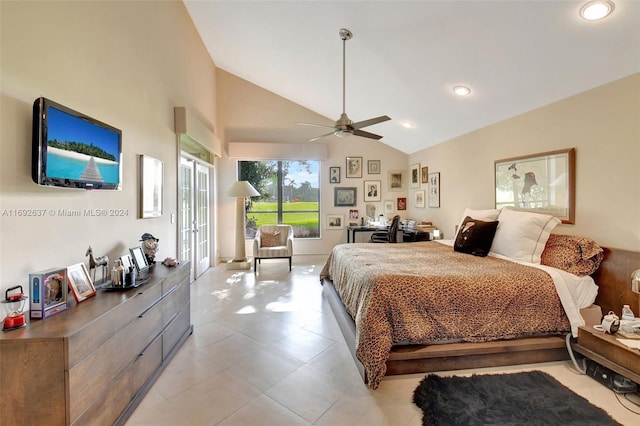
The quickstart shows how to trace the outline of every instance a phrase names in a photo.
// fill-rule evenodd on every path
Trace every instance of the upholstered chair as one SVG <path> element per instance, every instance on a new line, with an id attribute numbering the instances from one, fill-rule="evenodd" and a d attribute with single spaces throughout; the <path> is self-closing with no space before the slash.
<path id="1" fill-rule="evenodd" d="M 254 268 L 254 272 L 257 272 L 257 265 L 264 259 L 289 259 L 289 270 L 291 271 L 293 248 L 293 242 L 294 234 L 292 225 L 276 224 L 273 225 L 264 225 L 260 226 L 255 236 L 253 244 Z"/>

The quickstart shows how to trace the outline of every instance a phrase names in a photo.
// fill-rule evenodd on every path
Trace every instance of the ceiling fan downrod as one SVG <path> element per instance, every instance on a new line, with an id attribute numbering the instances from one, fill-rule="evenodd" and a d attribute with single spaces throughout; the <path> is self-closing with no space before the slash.
<path id="1" fill-rule="evenodd" d="M 346 41 L 351 39 L 353 37 L 353 33 L 347 29 L 343 28 L 339 30 L 339 34 L 343 42 L 343 76 L 342 74 L 343 80 L 343 111 L 342 109 L 343 116 L 346 112 Z"/>

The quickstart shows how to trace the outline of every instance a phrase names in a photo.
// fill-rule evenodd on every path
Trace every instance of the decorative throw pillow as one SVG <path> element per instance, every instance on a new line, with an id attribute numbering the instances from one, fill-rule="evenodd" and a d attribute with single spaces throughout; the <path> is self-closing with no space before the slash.
<path id="1" fill-rule="evenodd" d="M 263 232 L 262 231 L 260 235 L 261 247 L 275 247 L 280 245 L 280 232 L 278 231 L 274 233 Z"/>
<path id="2" fill-rule="evenodd" d="M 457 235 L 454 245 L 454 250 L 460 252 L 482 257 L 486 256 L 489 253 L 499 221 L 494 221 L 488 222 L 475 219 L 468 215 L 464 220 Z"/>
<path id="3" fill-rule="evenodd" d="M 593 240 L 587 237 L 556 234 L 551 234 L 541 255 L 541 264 L 557 268 L 579 276 L 591 275 L 598 269 L 604 257 L 604 250 Z"/>
<path id="4" fill-rule="evenodd" d="M 458 233 L 462 226 L 463 222 L 465 221 L 467 217 L 482 221 L 495 221 L 497 220 L 501 210 L 497 209 L 473 210 L 475 209 L 466 208 L 460 220 L 458 228 Z"/>
<path id="5" fill-rule="evenodd" d="M 551 232 L 561 221 L 556 217 L 550 215 L 537 213 L 513 210 L 508 208 L 503 208 L 498 218 L 500 222 L 492 244 L 491 251 L 511 258 L 515 260 L 539 264 L 541 260 L 541 255 Z"/>

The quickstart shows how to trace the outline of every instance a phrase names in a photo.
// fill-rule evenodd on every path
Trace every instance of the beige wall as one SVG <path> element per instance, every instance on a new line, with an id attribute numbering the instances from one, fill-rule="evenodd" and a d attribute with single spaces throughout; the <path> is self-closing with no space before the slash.
<path id="1" fill-rule="evenodd" d="M 226 147 L 229 142 L 259 142 L 311 144 L 308 139 L 330 131 L 330 129 L 295 125 L 297 121 L 332 125 L 335 118 L 326 118 L 222 70 L 217 70 L 219 125 L 218 134 L 224 145 L 224 156 L 218 163 L 218 190 L 223 195 L 219 199 L 219 215 L 221 223 L 233 223 L 235 205 L 233 199 L 225 198 L 224 193 L 237 176 L 235 159 L 228 159 Z M 346 240 L 346 230 L 324 230 L 326 214 L 344 214 L 348 219 L 349 207 L 334 208 L 333 187 L 357 187 L 358 206 L 352 208 L 358 209 L 361 215 L 366 211 L 363 199 L 363 180 L 381 180 L 383 191 L 381 201 L 373 203 L 377 212 L 383 211 L 383 200 L 406 196 L 406 191 L 390 193 L 386 190 L 388 170 L 407 168 L 407 155 L 383 143 L 356 137 L 342 138 L 331 136 L 316 142 L 326 144 L 329 158 L 321 164 L 321 239 L 296 240 L 296 254 L 328 254 L 333 246 Z M 233 256 L 234 252 L 234 227 L 223 225 L 217 230 L 222 258 Z M 346 179 L 344 175 L 346 156 L 362 156 L 365 167 L 362 179 L 352 178 Z M 331 166 L 341 166 L 341 184 L 328 184 L 328 171 Z M 382 174 L 368 175 L 366 171 L 366 160 L 381 160 Z M 363 241 L 366 234 L 358 234 L 358 241 Z M 247 253 L 250 254 L 251 244 L 246 244 Z M 376 132 L 373 126 L 370 130 Z"/>
<path id="2" fill-rule="evenodd" d="M 592 237 L 603 246 L 640 251 L 640 74 L 636 74 L 484 128 L 416 153 L 410 156 L 410 164 L 418 162 L 429 167 L 429 172 L 441 172 L 441 208 L 412 209 L 409 214 L 430 219 L 444 231 L 446 237 L 451 237 L 465 207 L 478 208 L 492 208 L 494 204 L 494 160 L 574 147 L 576 148 L 576 216 L 574 225 L 560 225 L 554 232 Z"/>
<path id="3" fill-rule="evenodd" d="M 177 157 L 173 110 L 174 106 L 184 106 L 213 128 L 216 115 L 215 92 L 215 66 L 202 43 L 182 3 L 175 1 L 114 2 L 110 1 L 72 2 L 13 2 L 1 1 L 1 22 L 0 211 L 0 288 L 26 283 L 27 273 L 46 268 L 69 265 L 87 260 L 84 255 L 88 246 L 93 245 L 95 255 L 109 254 L 112 259 L 138 244 L 140 236 L 147 231 L 160 239 L 159 259 L 176 255 L 176 225 L 169 220 L 176 211 L 176 179 Z M 119 191 L 84 191 L 39 187 L 31 180 L 31 109 L 33 101 L 41 95 L 121 129 L 123 134 L 123 189 Z M 165 165 L 164 214 L 160 219 L 137 219 L 138 157 L 141 153 L 163 160 Z M 117 208 L 128 211 L 127 217 L 63 217 L 47 213 L 45 217 L 11 217 L 13 209 L 35 209 L 56 210 L 61 208 L 72 210 Z"/>

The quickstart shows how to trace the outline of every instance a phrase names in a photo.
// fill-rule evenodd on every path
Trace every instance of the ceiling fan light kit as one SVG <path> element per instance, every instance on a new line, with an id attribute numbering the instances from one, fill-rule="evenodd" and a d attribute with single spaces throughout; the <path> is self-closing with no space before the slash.
<path id="1" fill-rule="evenodd" d="M 346 108 L 346 41 L 353 37 L 353 33 L 347 29 L 343 28 L 339 30 L 339 35 L 343 43 L 343 68 L 342 72 L 343 80 L 342 107 L 342 113 L 337 121 L 331 126 L 299 122 L 296 124 L 319 127 L 327 127 L 335 129 L 332 132 L 310 139 L 310 141 L 314 141 L 332 135 L 339 137 L 348 137 L 354 135 L 371 139 L 379 140 L 383 137 L 360 129 L 386 121 L 391 120 L 391 118 L 385 115 L 354 123 L 345 112 Z"/>

